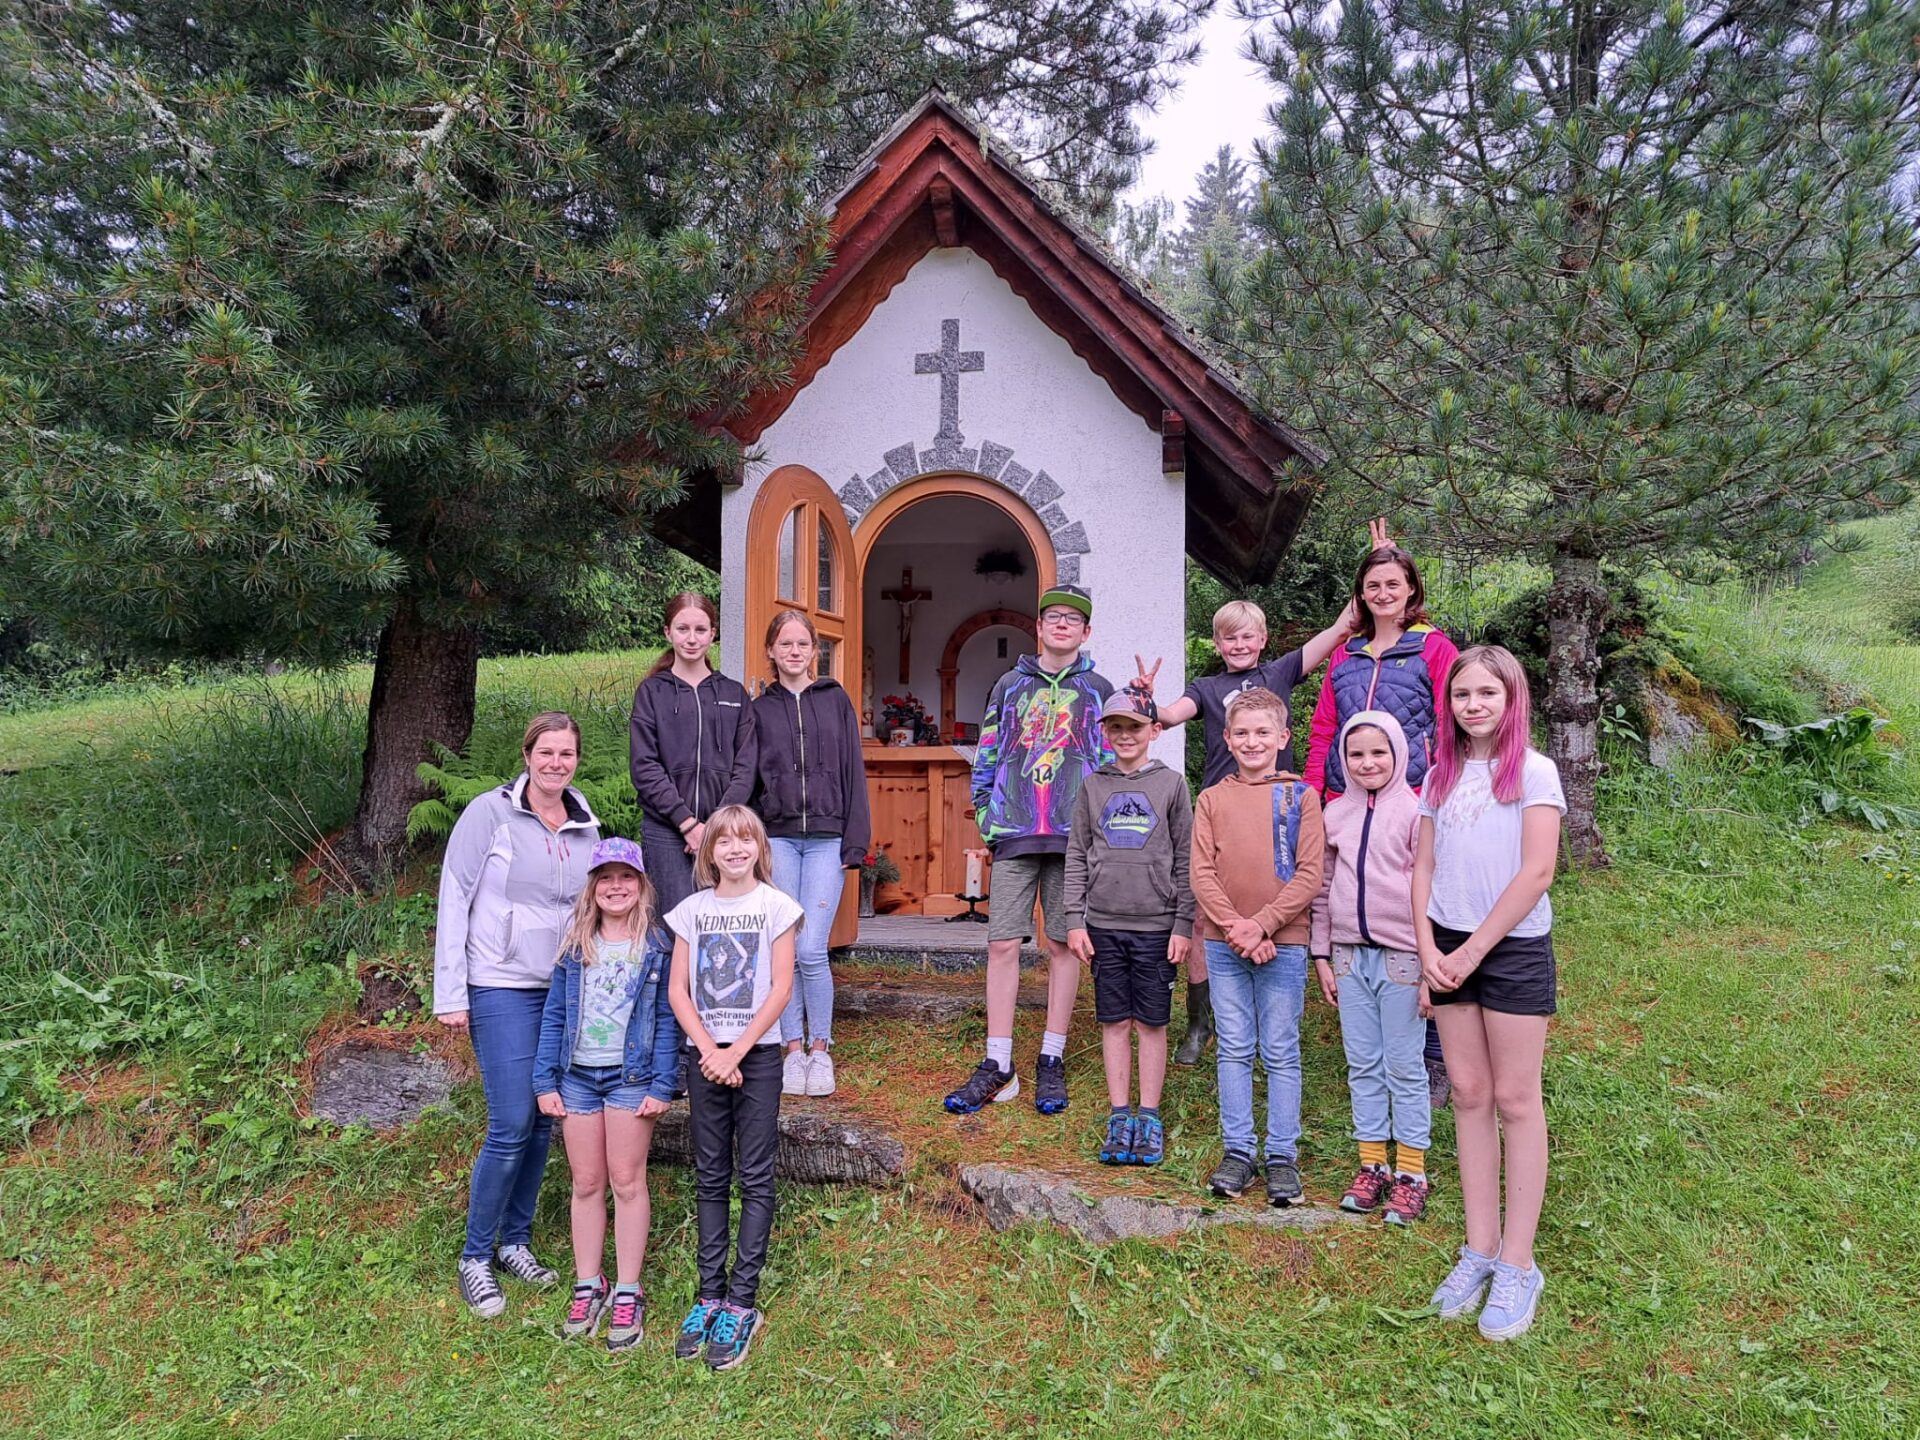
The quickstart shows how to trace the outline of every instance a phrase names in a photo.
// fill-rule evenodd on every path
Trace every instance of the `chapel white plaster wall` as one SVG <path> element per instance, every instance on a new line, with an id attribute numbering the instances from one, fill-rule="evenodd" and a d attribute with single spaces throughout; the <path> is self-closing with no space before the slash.
<path id="1" fill-rule="evenodd" d="M 1164 658 L 1157 689 L 1164 699 L 1184 685 L 1184 482 L 1161 475 L 1159 435 L 1117 399 L 1107 385 L 976 254 L 957 248 L 933 250 L 917 264 L 760 439 L 766 461 L 722 498 L 722 648 L 728 670 L 738 674 L 745 646 L 746 523 L 761 479 L 775 466 L 797 462 L 815 471 L 838 493 L 852 480 L 898 483 L 901 454 L 932 451 L 940 421 L 940 377 L 915 373 L 915 356 L 940 349 L 943 320 L 959 319 L 959 349 L 983 353 L 984 369 L 960 376 L 957 420 L 967 448 L 979 456 L 989 443 L 1012 452 L 1007 462 L 990 450 L 971 468 L 1014 476 L 1014 484 L 1050 497 L 1028 477 L 1048 476 L 1060 493 L 1039 511 L 1046 517 L 1079 525 L 1056 529 L 1063 559 L 1077 559 L 1081 582 L 1093 593 L 1096 613 L 1090 649 L 1102 673 L 1119 685 L 1132 676 L 1134 654 Z M 1163 737 L 1154 754 L 1178 769 L 1183 753 L 1179 731 Z M 915 650 L 927 645 L 936 656 L 945 636 L 920 633 L 916 626 Z M 994 592 L 982 583 L 979 609 L 995 604 Z M 920 696 L 933 708 L 938 694 Z M 1084 554 L 1063 553 L 1084 543 Z"/>

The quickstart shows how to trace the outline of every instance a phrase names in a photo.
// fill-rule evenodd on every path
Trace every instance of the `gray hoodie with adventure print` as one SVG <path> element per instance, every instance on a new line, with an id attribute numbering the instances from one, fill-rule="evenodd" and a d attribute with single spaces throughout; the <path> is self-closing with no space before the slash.
<path id="1" fill-rule="evenodd" d="M 1110 761 L 1083 780 L 1072 811 L 1065 862 L 1064 904 L 1068 929 L 1089 928 L 1190 936 L 1195 903 L 1189 883 L 1192 807 L 1184 778 L 1156 760 L 1129 774 Z"/>
<path id="2" fill-rule="evenodd" d="M 451 833 L 442 866 L 435 945 L 434 1014 L 469 1010 L 468 985 L 539 990 L 548 987 L 574 902 L 586 882 L 588 860 L 599 835 L 598 823 L 581 793 L 569 786 L 563 793 L 568 819 L 552 832 L 524 800 L 529 778 L 524 772 L 515 781 L 477 796 L 461 813 Z"/>

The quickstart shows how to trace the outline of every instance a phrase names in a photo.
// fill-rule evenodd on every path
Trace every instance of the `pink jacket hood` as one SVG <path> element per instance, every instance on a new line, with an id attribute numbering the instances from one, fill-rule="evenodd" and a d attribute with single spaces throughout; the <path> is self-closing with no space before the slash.
<path id="1" fill-rule="evenodd" d="M 1348 733 L 1358 726 L 1372 726 L 1385 733 L 1395 761 L 1390 776 L 1376 792 L 1354 786 L 1327 804 L 1324 813 L 1326 853 L 1323 888 L 1313 907 L 1310 952 L 1317 957 L 1331 954 L 1331 944 L 1373 945 L 1412 953 L 1416 948 L 1411 883 L 1417 833 L 1419 799 L 1406 782 L 1408 744 L 1400 723 L 1386 711 L 1370 710 L 1356 713 L 1341 728 L 1337 741 L 1342 756 Z"/>

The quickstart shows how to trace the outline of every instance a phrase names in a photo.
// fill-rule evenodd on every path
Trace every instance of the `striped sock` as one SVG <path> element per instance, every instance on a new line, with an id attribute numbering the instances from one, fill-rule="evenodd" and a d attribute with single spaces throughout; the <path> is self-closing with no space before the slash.
<path id="1" fill-rule="evenodd" d="M 1383 1140 L 1371 1141 L 1363 1140 L 1359 1142 L 1360 1161 L 1363 1166 L 1381 1169 L 1386 1169 L 1388 1162 L 1388 1149 L 1387 1142 Z"/>
<path id="2" fill-rule="evenodd" d="M 1425 1179 L 1425 1150 L 1412 1147 L 1399 1143 L 1396 1147 L 1396 1170 L 1399 1175 L 1414 1179 Z"/>

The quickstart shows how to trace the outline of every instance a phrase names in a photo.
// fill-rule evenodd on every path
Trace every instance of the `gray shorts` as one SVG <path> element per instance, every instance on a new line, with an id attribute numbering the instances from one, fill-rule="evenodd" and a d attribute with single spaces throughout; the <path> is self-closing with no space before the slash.
<path id="1" fill-rule="evenodd" d="M 988 940 L 1027 939 L 1033 934 L 1032 916 L 1037 895 L 1042 910 L 1046 937 L 1059 945 L 1066 942 L 1063 890 L 1065 859 L 1064 854 L 1037 854 L 999 859 L 992 864 Z"/>

